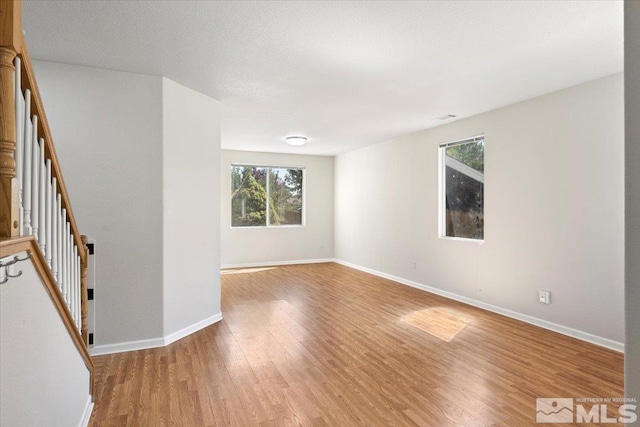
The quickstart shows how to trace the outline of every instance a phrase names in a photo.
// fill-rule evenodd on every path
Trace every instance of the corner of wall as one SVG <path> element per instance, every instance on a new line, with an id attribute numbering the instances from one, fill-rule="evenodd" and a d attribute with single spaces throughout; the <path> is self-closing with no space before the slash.
<path id="1" fill-rule="evenodd" d="M 214 322 L 220 317 L 220 296 L 219 261 L 220 256 L 219 215 L 219 172 L 218 168 L 220 156 L 220 102 L 163 77 L 162 167 L 163 263 L 163 343 L 171 342 Z"/>

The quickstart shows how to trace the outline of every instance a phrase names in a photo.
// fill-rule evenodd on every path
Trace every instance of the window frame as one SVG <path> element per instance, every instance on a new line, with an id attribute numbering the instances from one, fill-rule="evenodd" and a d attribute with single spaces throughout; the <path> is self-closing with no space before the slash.
<path id="1" fill-rule="evenodd" d="M 230 228 L 235 229 L 266 229 L 301 228 L 306 227 L 306 182 L 307 172 L 305 166 L 278 166 L 258 164 L 238 163 L 230 163 L 230 169 L 237 167 L 244 167 L 261 168 L 266 169 L 266 190 L 267 194 L 266 213 L 266 225 L 238 226 L 233 226 L 233 207 L 231 198 L 229 199 L 230 205 Z M 301 224 L 270 225 L 270 190 L 269 179 L 271 169 L 295 169 L 302 170 L 302 203 Z M 230 182 L 230 188 L 234 183 Z"/>
<path id="2" fill-rule="evenodd" d="M 481 138 L 486 146 L 486 138 L 484 132 L 470 137 L 438 144 L 438 206 L 438 238 L 452 241 L 469 242 L 483 244 L 486 238 L 485 231 L 486 229 L 483 225 L 483 238 L 479 239 L 464 237 L 447 236 L 446 231 L 446 148 L 459 145 L 475 142 Z M 483 202 L 483 216 L 485 211 Z M 483 195 L 484 193 L 484 181 L 483 183 Z"/>

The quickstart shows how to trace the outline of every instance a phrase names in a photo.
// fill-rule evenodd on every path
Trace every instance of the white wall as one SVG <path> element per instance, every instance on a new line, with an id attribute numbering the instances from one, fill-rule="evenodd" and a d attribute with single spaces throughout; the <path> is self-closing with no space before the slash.
<path id="1" fill-rule="evenodd" d="M 219 102 L 167 79 L 163 79 L 163 229 L 164 337 L 195 325 L 204 326 L 220 319 L 220 232 L 219 228 L 220 206 L 220 176 L 218 168 L 220 161 L 220 106 Z"/>
<path id="2" fill-rule="evenodd" d="M 73 342 L 31 261 L 24 261 L 14 267 L 23 272 L 22 276 L 12 279 L 0 286 L 0 401 L 0 425 L 5 426 L 36 426 L 67 427 L 80 425 L 84 415 L 88 415 L 91 407 L 89 390 L 90 382 L 89 372 Z M 16 254 L 23 258 L 26 253 Z"/>
<path id="3" fill-rule="evenodd" d="M 220 107 L 217 101 L 184 87 L 165 78 L 37 61 L 35 67 L 62 168 L 80 231 L 96 241 L 95 335 L 95 354 L 163 345 L 220 319 L 219 242 L 219 221 Z"/>
<path id="4" fill-rule="evenodd" d="M 333 157 L 250 152 L 222 150 L 221 163 L 221 217 L 221 263 L 223 267 L 238 266 L 252 264 L 317 260 L 333 258 L 333 221 L 334 161 Z M 231 164 L 239 164 L 292 167 L 306 167 L 304 184 L 306 220 L 305 227 L 231 228 L 231 179 L 230 172 Z"/>
<path id="5" fill-rule="evenodd" d="M 96 240 L 95 345 L 103 345 L 161 337 L 163 332 L 162 301 L 162 123 L 162 79 L 158 77 L 45 62 L 35 61 L 34 66 L 61 166 L 80 232 Z"/>
<path id="6" fill-rule="evenodd" d="M 640 160 L 640 2 L 626 0 L 625 5 L 625 83 L 626 147 L 626 288 L 626 342 L 625 365 L 625 396 L 640 399 L 640 170 L 639 166 Z M 633 425 L 640 426 L 640 421 Z"/>
<path id="7" fill-rule="evenodd" d="M 608 346 L 621 347 L 624 340 L 624 293 L 623 279 L 624 240 L 623 75 L 615 75 L 477 116 L 337 156 L 335 163 L 335 257 L 340 260 L 601 337 Z M 485 243 L 446 240 L 438 238 L 438 145 L 442 143 L 481 134 L 486 136 L 485 173 Z M 537 302 L 537 290 L 551 290 L 552 304 L 546 305 Z M 413 260 L 418 264 L 415 270 L 410 267 Z"/>

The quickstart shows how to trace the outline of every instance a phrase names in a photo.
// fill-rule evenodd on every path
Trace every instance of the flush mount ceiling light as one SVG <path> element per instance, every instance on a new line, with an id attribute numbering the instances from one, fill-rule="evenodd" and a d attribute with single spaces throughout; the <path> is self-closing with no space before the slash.
<path id="1" fill-rule="evenodd" d="M 306 144 L 307 140 L 307 138 L 302 136 L 290 136 L 285 138 L 287 144 L 291 146 L 302 146 Z"/>

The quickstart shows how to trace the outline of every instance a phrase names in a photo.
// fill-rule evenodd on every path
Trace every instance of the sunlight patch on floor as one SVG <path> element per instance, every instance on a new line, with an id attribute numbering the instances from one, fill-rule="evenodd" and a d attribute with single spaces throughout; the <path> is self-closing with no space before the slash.
<path id="1" fill-rule="evenodd" d="M 451 342 L 459 332 L 461 332 L 471 321 L 463 317 L 453 311 L 438 307 L 434 307 L 418 311 L 414 311 L 401 319 L 402 321 L 422 330 L 446 342 Z"/>
<path id="2" fill-rule="evenodd" d="M 254 273 L 262 271 L 266 271 L 274 269 L 276 267 L 264 267 L 262 268 L 251 268 L 239 269 L 221 270 L 221 275 L 239 274 Z"/>

